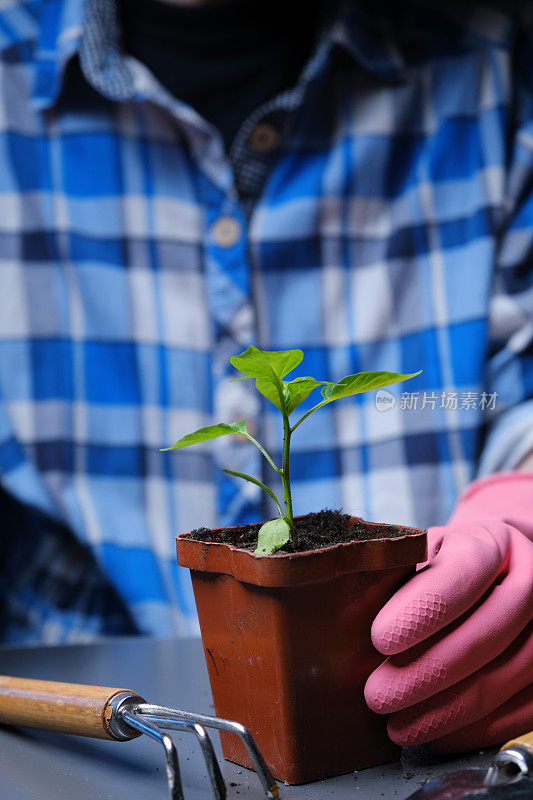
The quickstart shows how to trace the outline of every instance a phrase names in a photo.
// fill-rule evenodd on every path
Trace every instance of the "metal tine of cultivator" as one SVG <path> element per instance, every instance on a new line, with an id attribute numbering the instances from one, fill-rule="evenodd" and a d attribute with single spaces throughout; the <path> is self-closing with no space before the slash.
<path id="1" fill-rule="evenodd" d="M 225 783 L 209 736 L 206 731 L 204 726 L 191 720 L 177 719 L 171 718 L 159 712 L 160 707 L 146 704 L 139 704 L 132 709 L 133 713 L 144 719 L 148 719 L 151 724 L 159 728 L 194 733 L 200 745 L 213 791 L 216 800 L 225 800 L 227 792 Z"/>
<path id="2" fill-rule="evenodd" d="M 132 728 L 160 742 L 165 750 L 167 778 L 170 791 L 171 800 L 184 800 L 183 790 L 181 782 L 178 757 L 175 745 L 171 737 L 164 733 L 155 725 L 148 721 L 144 720 L 131 711 L 124 709 L 120 713 L 122 720 Z"/>
<path id="3" fill-rule="evenodd" d="M 135 703 L 123 708 L 118 712 L 122 720 L 132 727 L 160 741 L 164 746 L 167 758 L 167 775 L 172 800 L 184 800 L 179 771 L 179 765 L 176 747 L 171 737 L 163 733 L 160 728 L 171 729 L 191 733 L 196 736 L 202 750 L 215 800 L 225 800 L 227 792 L 223 777 L 209 736 L 203 725 L 188 720 L 178 719 L 173 720 L 158 714 L 158 706 L 151 706 L 155 713 L 142 714 L 141 710 L 145 704 L 139 704 Z"/>
<path id="4" fill-rule="evenodd" d="M 247 751 L 267 797 L 271 800 L 276 800 L 279 796 L 278 787 L 250 731 L 240 723 L 217 717 L 166 707 L 144 703 L 139 703 L 135 709 L 137 714 L 154 720 L 157 718 L 158 724 L 164 727 L 171 727 L 169 723 L 179 721 L 198 724 L 207 727 L 235 734 L 240 738 Z"/>

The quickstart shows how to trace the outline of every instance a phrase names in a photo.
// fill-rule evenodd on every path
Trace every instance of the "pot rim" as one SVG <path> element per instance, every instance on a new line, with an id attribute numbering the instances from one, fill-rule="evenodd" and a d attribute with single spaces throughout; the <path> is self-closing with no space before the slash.
<path id="1" fill-rule="evenodd" d="M 357 540 L 336 543 L 330 546 L 296 553 L 283 553 L 268 555 L 257 555 L 253 552 L 225 542 L 203 542 L 190 539 L 190 532 L 176 536 L 177 559 L 180 566 L 203 572 L 231 575 L 238 580 L 262 586 L 285 586 L 331 579 L 336 576 L 360 571 L 390 569 L 424 562 L 427 557 L 427 530 L 384 523 L 369 522 L 359 517 L 350 516 L 352 521 L 361 521 L 370 527 L 391 528 L 405 530 L 405 534 L 377 539 Z M 229 528 L 239 529 L 247 526 L 228 526 L 211 529 L 215 531 Z"/>

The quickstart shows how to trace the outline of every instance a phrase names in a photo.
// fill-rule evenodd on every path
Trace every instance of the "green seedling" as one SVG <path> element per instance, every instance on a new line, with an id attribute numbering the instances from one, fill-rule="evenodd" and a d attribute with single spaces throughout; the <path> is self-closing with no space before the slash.
<path id="1" fill-rule="evenodd" d="M 266 351 L 250 346 L 245 352 L 230 359 L 231 364 L 244 375 L 236 380 L 254 379 L 257 390 L 281 411 L 283 422 L 282 466 L 277 466 L 270 454 L 265 449 L 247 430 L 245 422 L 221 423 L 204 427 L 179 439 L 175 444 L 165 450 L 179 449 L 226 435 L 240 435 L 245 437 L 259 449 L 270 466 L 281 479 L 283 491 L 283 507 L 273 491 L 258 479 L 246 474 L 227 469 L 223 471 L 259 486 L 277 506 L 279 517 L 263 524 L 259 531 L 256 554 L 269 555 L 274 553 L 290 540 L 294 541 L 296 536 L 293 515 L 289 466 L 291 437 L 300 425 L 312 414 L 320 408 L 334 401 L 357 394 L 381 388 L 411 378 L 421 373 L 403 374 L 388 372 L 364 372 L 344 377 L 338 382 L 320 381 L 308 376 L 284 380 L 287 375 L 299 365 L 303 358 L 303 352 L 299 349 L 283 351 Z M 291 424 L 290 416 L 312 391 L 320 387 L 322 400 L 304 413 L 297 421 Z"/>

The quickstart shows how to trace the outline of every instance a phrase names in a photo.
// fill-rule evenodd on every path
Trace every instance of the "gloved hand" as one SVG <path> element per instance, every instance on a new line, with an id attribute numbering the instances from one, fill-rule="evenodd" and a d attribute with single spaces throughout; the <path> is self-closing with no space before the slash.
<path id="1" fill-rule="evenodd" d="M 430 742 L 434 752 L 457 752 L 503 742 L 533 728 L 533 473 L 510 472 L 475 481 L 461 497 L 448 525 L 428 530 L 429 558 L 380 611 L 372 626 L 372 641 L 378 650 L 389 657 L 370 675 L 365 688 L 366 703 L 376 712 L 391 715 L 387 725 L 390 737 L 403 746 Z"/>

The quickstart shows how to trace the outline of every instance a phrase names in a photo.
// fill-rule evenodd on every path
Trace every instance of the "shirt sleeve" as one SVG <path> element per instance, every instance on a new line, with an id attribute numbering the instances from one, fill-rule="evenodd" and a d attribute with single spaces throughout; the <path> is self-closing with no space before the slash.
<path id="1" fill-rule="evenodd" d="M 0 485 L 0 642 L 16 645 L 71 643 L 90 641 L 102 636 L 141 634 L 123 600 L 112 586 L 89 548 L 75 539 L 69 528 L 38 509 L 18 500 Z"/>
<path id="2" fill-rule="evenodd" d="M 514 113 L 508 151 L 509 155 L 505 191 L 506 201 L 496 245 L 494 282 L 489 311 L 490 339 L 487 369 L 487 392 L 496 396 L 493 412 L 488 411 L 485 426 L 487 434 L 479 462 L 478 476 L 515 468 L 533 448 L 533 43 L 532 26 L 524 24 L 516 53 L 514 80 L 512 89 Z"/>

